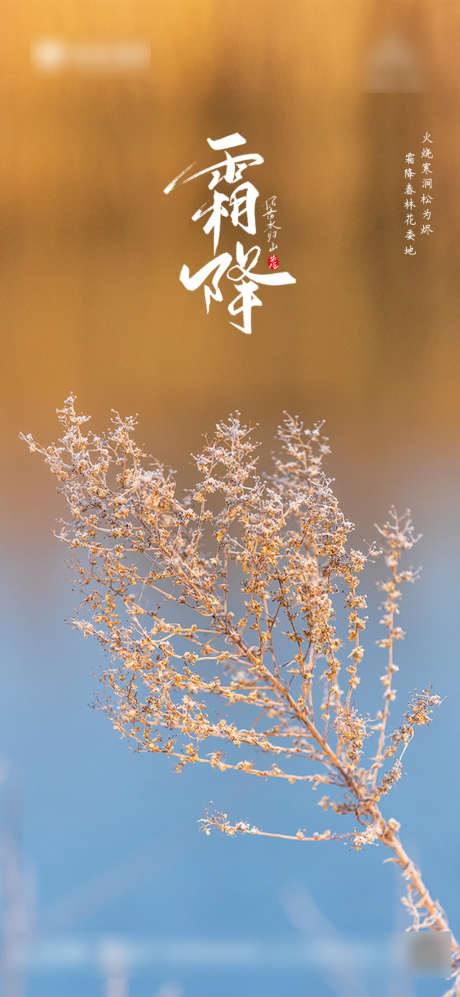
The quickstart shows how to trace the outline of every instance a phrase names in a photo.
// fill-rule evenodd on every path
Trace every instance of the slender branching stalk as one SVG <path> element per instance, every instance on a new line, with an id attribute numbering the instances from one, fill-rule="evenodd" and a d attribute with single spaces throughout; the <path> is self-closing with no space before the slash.
<path id="1" fill-rule="evenodd" d="M 288 833 L 262 829 L 219 812 L 208 812 L 201 821 L 202 829 L 313 842 L 341 839 L 358 850 L 369 844 L 383 844 L 407 881 L 404 902 L 412 919 L 409 930 L 450 930 L 447 917 L 402 845 L 398 820 L 383 816 L 381 802 L 401 776 L 402 760 L 417 727 L 428 724 L 439 699 L 429 688 L 414 694 L 400 727 L 388 729 L 395 692 L 395 644 L 405 636 L 398 623 L 402 586 L 415 580 L 417 572 L 401 563 L 417 541 L 409 512 L 400 517 L 393 508 L 378 534 L 378 541 L 364 553 L 349 543 L 353 527 L 343 514 L 323 465 L 330 450 L 320 424 L 307 430 L 299 419 L 286 415 L 279 429 L 272 473 L 263 476 L 257 469 L 257 444 L 237 413 L 216 426 L 215 434 L 194 459 L 199 477 L 194 488 L 179 496 L 174 474 L 158 461 L 148 458 L 134 441 L 135 419 L 114 414 L 107 434 L 99 436 L 86 429 L 87 417 L 77 413 L 72 395 L 58 412 L 63 434 L 56 444 L 41 448 L 30 435 L 22 436 L 32 450 L 40 453 L 57 479 L 71 516 L 57 535 L 72 549 L 84 554 L 75 565 L 84 594 L 85 619 L 78 615 L 73 624 L 85 637 L 94 636 L 108 654 L 109 664 L 100 677 L 107 696 L 100 706 L 109 714 L 116 730 L 140 750 L 170 754 L 179 773 L 188 764 L 201 763 L 223 771 L 236 769 L 252 777 L 311 783 L 313 789 L 328 787 L 318 806 L 352 822 L 344 832 L 329 829 Z M 384 651 L 383 702 L 374 719 L 360 713 L 355 701 L 363 661 L 366 599 L 360 590 L 360 576 L 368 561 L 382 561 Z M 445 997 L 460 994 L 460 946 L 451 932 L 452 986 Z"/>

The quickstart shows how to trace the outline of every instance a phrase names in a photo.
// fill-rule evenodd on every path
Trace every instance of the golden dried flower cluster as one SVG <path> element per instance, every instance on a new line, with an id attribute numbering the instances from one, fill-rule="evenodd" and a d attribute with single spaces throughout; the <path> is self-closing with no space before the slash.
<path id="1" fill-rule="evenodd" d="M 188 764 L 199 763 L 256 776 L 331 787 L 319 807 L 351 818 L 354 826 L 345 833 L 264 831 L 242 820 L 232 823 L 226 813 L 207 813 L 202 829 L 312 841 L 344 839 L 358 849 L 368 844 L 385 844 L 409 884 L 405 901 L 416 929 L 448 930 L 447 917 L 431 896 L 400 842 L 398 821 L 383 817 L 379 803 L 401 776 L 401 760 L 417 726 L 429 723 L 432 707 L 441 702 L 428 688 L 415 695 L 399 729 L 387 731 L 394 696 L 395 644 L 405 636 L 398 623 L 402 584 L 415 581 L 416 572 L 400 563 L 417 541 L 409 513 L 401 517 L 393 509 L 379 533 L 379 544 L 362 553 L 349 543 L 353 525 L 345 518 L 323 465 L 330 448 L 319 424 L 307 430 L 299 419 L 286 415 L 277 433 L 278 449 L 270 475 L 257 470 L 257 444 L 237 413 L 217 425 L 214 436 L 194 459 L 199 477 L 195 487 L 180 496 L 173 472 L 147 456 L 134 441 L 135 420 L 114 414 L 107 434 L 99 436 L 86 429 L 87 417 L 77 413 L 72 395 L 58 412 L 63 434 L 57 443 L 43 449 L 30 435 L 23 437 L 31 449 L 40 453 L 56 476 L 71 515 L 58 534 L 70 547 L 86 553 L 78 568 L 87 618 L 72 621 L 85 637 L 94 636 L 110 657 L 101 679 L 110 697 L 104 705 L 117 731 L 139 749 L 171 755 L 179 772 Z M 361 638 L 366 626 L 366 598 L 360 591 L 360 575 L 369 560 L 385 563 L 382 648 L 386 649 L 382 707 L 373 719 L 360 713 L 355 700 L 364 650 Z M 452 935 L 452 964 L 455 987 L 459 987 L 460 948 Z"/>

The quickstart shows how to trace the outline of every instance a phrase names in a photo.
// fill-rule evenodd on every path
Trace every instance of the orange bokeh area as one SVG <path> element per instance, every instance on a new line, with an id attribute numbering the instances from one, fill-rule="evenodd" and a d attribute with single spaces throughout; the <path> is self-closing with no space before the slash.
<path id="1" fill-rule="evenodd" d="M 457 50 L 460 37 L 460 7 L 445 0 L 378 2 L 276 4 L 177 0 L 164 4 L 26 0 L 20 5 L 7 0 L 2 10 L 0 112 L 3 127 L 0 163 L 0 274 L 3 330 L 2 447 L 8 470 L 3 497 L 19 523 L 34 491 L 34 513 L 39 517 L 45 493 L 44 476 L 16 438 L 21 429 L 49 441 L 56 433 L 55 410 L 72 389 L 100 426 L 112 407 L 141 415 L 143 441 L 164 459 L 178 464 L 216 420 L 237 407 L 269 438 L 284 408 L 295 411 L 309 421 L 324 417 L 345 467 L 352 465 L 356 491 L 361 492 L 363 468 L 411 458 L 455 463 L 458 452 L 459 298 L 459 162 Z M 277 194 L 280 267 L 296 276 L 296 285 L 263 290 L 263 307 L 254 309 L 252 336 L 244 336 L 230 325 L 226 305 L 213 302 L 207 316 L 202 291 L 188 293 L 178 280 L 183 262 L 196 269 L 212 257 L 211 240 L 190 217 L 206 198 L 206 184 L 198 181 L 163 195 L 164 186 L 192 161 L 203 167 L 211 162 L 207 140 L 238 130 L 265 160 L 251 175 L 262 197 Z M 416 258 L 403 256 L 402 174 L 405 152 L 418 147 L 427 128 L 433 134 L 434 174 L 433 237 L 419 240 Z M 147 44 L 151 59 L 138 67 L 47 65 L 33 57 L 39 44 L 63 45 Z"/>

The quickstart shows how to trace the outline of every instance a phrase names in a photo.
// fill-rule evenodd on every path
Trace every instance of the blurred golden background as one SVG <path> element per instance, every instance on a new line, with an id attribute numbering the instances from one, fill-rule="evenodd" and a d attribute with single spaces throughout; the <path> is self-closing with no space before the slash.
<path id="1" fill-rule="evenodd" d="M 30 431 L 47 441 L 55 435 L 55 410 L 71 389 L 100 425 L 112 407 L 141 414 L 141 437 L 161 458 L 179 464 L 216 420 L 237 407 L 270 435 L 283 409 L 300 412 L 308 421 L 324 417 L 341 464 L 363 482 L 359 467 L 401 467 L 419 459 L 433 463 L 458 459 L 459 295 L 459 79 L 460 6 L 450 0 L 298 1 L 290 4 L 174 0 L 167 4 L 70 0 L 5 0 L 2 16 L 0 110 L 4 133 L 0 161 L 1 287 L 3 331 L 2 452 L 7 455 L 6 498 L 10 518 L 22 531 L 25 507 L 33 535 L 54 488 L 17 440 L 18 430 Z M 187 293 L 177 279 L 183 262 L 198 266 L 211 258 L 210 240 L 190 217 L 208 193 L 194 183 L 163 196 L 163 187 L 192 160 L 201 168 L 214 161 L 205 140 L 239 130 L 266 162 L 250 172 L 262 196 L 278 194 L 279 262 L 297 278 L 296 286 L 262 291 L 263 307 L 254 310 L 251 338 L 230 327 L 226 305 L 214 303 L 206 316 L 202 291 Z M 71 67 L 48 73 L 31 61 L 31 45 L 48 36 L 72 42 L 149 42 L 151 65 L 133 72 L 94 72 Z M 419 149 L 424 131 L 432 132 L 434 157 L 433 236 L 418 240 L 416 258 L 404 257 L 402 174 L 406 151 Z M 383 483 L 378 474 L 373 486 L 379 494 Z"/>

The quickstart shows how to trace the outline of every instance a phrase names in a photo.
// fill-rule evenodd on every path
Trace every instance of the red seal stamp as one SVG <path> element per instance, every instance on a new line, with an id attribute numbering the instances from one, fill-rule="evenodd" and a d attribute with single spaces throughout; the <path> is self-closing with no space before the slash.
<path id="1" fill-rule="evenodd" d="M 279 267 L 279 261 L 276 255 L 274 254 L 270 254 L 267 260 L 267 263 L 268 267 L 272 270 L 277 270 Z"/>

